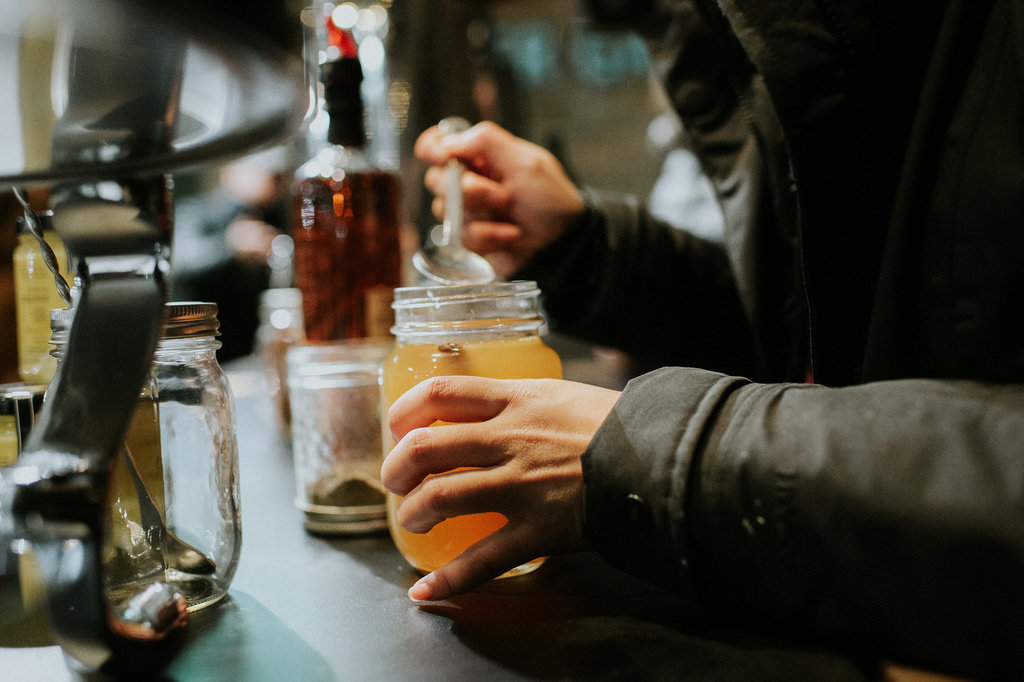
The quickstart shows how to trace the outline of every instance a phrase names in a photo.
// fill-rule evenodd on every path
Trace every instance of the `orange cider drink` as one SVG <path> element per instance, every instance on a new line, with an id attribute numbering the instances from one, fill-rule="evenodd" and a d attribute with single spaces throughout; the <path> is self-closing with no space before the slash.
<path id="1" fill-rule="evenodd" d="M 450 296 L 459 296 L 446 290 L 472 290 L 467 296 L 483 296 L 469 312 L 462 308 L 441 313 L 441 317 L 459 318 L 484 315 L 485 319 L 447 319 L 427 330 L 408 320 L 403 326 L 403 303 L 408 303 L 410 287 L 396 291 L 396 343 L 392 356 L 385 361 L 382 370 L 382 393 L 385 413 L 392 403 L 406 391 L 427 378 L 445 375 L 464 375 L 504 379 L 533 378 L 562 378 L 561 358 L 539 336 L 542 323 L 536 310 L 536 289 L 533 283 L 512 282 L 483 285 L 462 285 L 430 288 Z M 415 534 L 402 529 L 396 521 L 396 511 L 401 498 L 389 493 L 387 505 L 389 530 L 398 549 L 411 566 L 423 573 L 431 572 L 452 560 L 468 547 L 503 526 L 508 521 L 502 514 L 494 512 L 473 514 L 446 519 L 424 534 Z M 485 317 L 490 314 L 500 315 L 509 302 L 500 300 L 506 296 L 526 298 L 526 310 L 513 313 L 514 317 Z M 504 577 L 528 572 L 541 564 L 544 559 L 537 559 L 508 572 Z M 395 446 L 385 422 L 385 448 Z M 491 300 L 486 293 L 498 287 L 497 300 Z M 450 304 L 462 307 L 465 299 Z M 523 285 L 528 285 L 524 296 Z"/>

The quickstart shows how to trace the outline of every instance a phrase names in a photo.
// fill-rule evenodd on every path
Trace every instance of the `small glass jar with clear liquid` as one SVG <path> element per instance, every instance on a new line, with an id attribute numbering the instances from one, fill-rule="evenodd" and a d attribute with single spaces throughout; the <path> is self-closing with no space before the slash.
<path id="1" fill-rule="evenodd" d="M 156 348 L 148 380 L 143 387 L 125 437 L 123 450 L 113 462 L 108 504 L 111 518 L 103 544 L 103 578 L 109 603 L 115 609 L 153 582 L 166 582 L 184 596 L 191 612 L 213 604 L 225 595 L 236 571 L 241 547 L 241 532 L 236 425 L 233 399 L 228 381 L 216 358 L 218 328 L 217 305 L 211 302 L 166 303 L 166 329 Z M 62 361 L 73 309 L 51 311 L 52 353 Z"/>

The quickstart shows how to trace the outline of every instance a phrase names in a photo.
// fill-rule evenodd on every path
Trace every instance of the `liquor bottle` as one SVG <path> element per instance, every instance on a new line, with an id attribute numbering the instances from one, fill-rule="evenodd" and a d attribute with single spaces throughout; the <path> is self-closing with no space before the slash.
<path id="1" fill-rule="evenodd" d="M 302 291 L 304 326 L 308 341 L 389 336 L 393 320 L 393 290 L 401 284 L 402 268 L 399 235 L 400 185 L 396 173 L 373 166 L 366 153 L 363 103 L 360 93 L 362 73 L 357 56 L 343 53 L 341 58 L 321 64 L 320 78 L 323 84 L 324 106 L 329 116 L 328 145 L 298 169 L 292 191 L 295 287 Z"/>

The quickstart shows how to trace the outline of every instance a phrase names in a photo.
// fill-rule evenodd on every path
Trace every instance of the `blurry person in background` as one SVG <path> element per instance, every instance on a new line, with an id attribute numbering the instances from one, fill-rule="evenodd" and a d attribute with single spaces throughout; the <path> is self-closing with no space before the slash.
<path id="1" fill-rule="evenodd" d="M 537 280 L 554 330 L 625 350 L 663 366 L 630 382 L 622 392 L 563 381 L 503 381 L 442 376 L 419 384 L 394 403 L 388 421 L 397 444 L 383 464 L 384 485 L 403 497 L 397 518 L 409 531 L 424 532 L 446 517 L 485 511 L 501 511 L 509 523 L 409 589 L 413 600 L 446 600 L 537 556 L 595 548 L 613 565 L 701 603 L 710 617 L 741 627 L 800 634 L 874 661 L 890 659 L 942 672 L 991 679 L 1024 679 L 1024 331 L 1019 310 L 1024 276 L 1024 7 L 1020 0 L 925 0 L 893 2 L 670 0 L 629 3 L 590 1 L 606 17 L 629 23 L 646 37 L 691 146 L 717 195 L 725 229 L 722 241 L 704 239 L 655 220 L 638 202 L 576 187 L 550 152 L 487 122 L 445 139 L 432 127 L 416 143 L 438 216 L 443 209 L 442 165 L 453 156 L 466 163 L 464 244 L 487 257 L 502 277 Z"/>
<path id="2" fill-rule="evenodd" d="M 259 320 L 259 296 L 270 284 L 271 270 L 269 261 L 276 237 L 287 234 L 287 188 L 292 176 L 287 169 L 285 153 L 280 149 L 271 149 L 226 165 L 219 170 L 215 186 L 211 189 L 177 196 L 176 201 L 172 264 L 172 299 L 180 301 L 211 301 L 218 304 L 222 345 L 217 356 L 222 362 L 251 353 Z M 291 286 L 289 281 L 276 286 Z"/>

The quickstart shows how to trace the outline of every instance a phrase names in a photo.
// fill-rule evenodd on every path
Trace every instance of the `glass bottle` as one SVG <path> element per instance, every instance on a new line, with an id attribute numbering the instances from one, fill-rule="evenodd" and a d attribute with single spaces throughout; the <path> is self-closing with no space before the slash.
<path id="1" fill-rule="evenodd" d="M 224 597 L 236 570 L 241 548 L 241 532 L 236 425 L 233 397 L 226 376 L 216 359 L 218 324 L 216 304 L 201 302 L 166 303 L 166 327 L 155 351 L 149 379 L 144 387 L 127 431 L 121 456 L 114 460 L 108 501 L 111 517 L 104 540 L 103 567 L 108 600 L 115 609 L 153 582 L 167 582 L 184 595 L 190 612 L 209 606 Z M 51 315 L 53 354 L 61 361 L 73 310 L 54 310 Z"/>
<path id="2" fill-rule="evenodd" d="M 383 414 L 399 396 L 424 379 L 444 375 L 468 375 L 503 379 L 516 378 L 562 378 L 561 362 L 556 352 L 546 345 L 540 334 L 543 323 L 539 308 L 539 290 L 534 282 L 518 281 L 471 285 L 411 287 L 397 289 L 394 306 L 396 313 L 394 350 L 382 369 Z M 504 525 L 506 518 L 498 513 L 474 514 L 447 519 L 425 534 L 413 534 L 399 527 L 394 516 L 401 498 L 389 493 L 388 500 L 389 530 L 400 552 L 413 567 L 424 573 L 431 572 L 452 559 L 470 545 Z M 538 559 L 515 569 L 506 575 L 525 573 L 539 566 L 542 560 Z M 395 445 L 385 424 L 383 429 L 385 446 L 389 449 Z"/>
<path id="3" fill-rule="evenodd" d="M 41 407 L 46 386 L 18 383 L 10 384 L 0 384 L 0 467 L 12 464 L 18 459 Z"/>
<path id="4" fill-rule="evenodd" d="M 396 173 L 374 167 L 368 160 L 360 88 L 362 73 L 358 58 L 353 55 L 321 64 L 321 78 L 324 88 L 324 106 L 329 115 L 328 144 L 298 170 L 292 189 L 295 286 L 302 291 L 306 337 L 312 341 L 388 336 L 393 317 L 391 306 L 394 288 L 401 284 L 401 256 L 399 234 L 400 184 Z"/>
<path id="5" fill-rule="evenodd" d="M 46 387 L 42 385 L 31 385 L 22 383 L 0 384 L 0 467 L 11 465 L 17 461 L 32 429 L 42 405 Z M 0 547 L 0 592 L 5 578 L 16 578 L 20 594 L 20 606 L 16 601 L 8 605 L 12 607 L 0 620 L 1 625 L 5 620 L 12 621 L 39 612 L 43 604 L 45 588 L 36 557 L 30 545 L 23 540 L 19 540 L 6 547 Z"/>
<path id="6" fill-rule="evenodd" d="M 302 312 L 302 292 L 296 288 L 270 288 L 261 293 L 259 311 L 260 322 L 257 332 L 256 340 L 262 363 L 268 392 L 274 407 L 279 427 L 286 431 L 290 428 L 291 416 L 289 402 L 286 357 L 288 348 L 305 341 L 305 336 Z"/>
<path id="7" fill-rule="evenodd" d="M 24 382 L 35 384 L 46 384 L 52 379 L 56 364 L 50 353 L 49 310 L 66 307 L 55 284 L 54 276 L 47 266 L 39 244 L 28 228 L 23 218 L 18 217 L 18 243 L 13 253 L 15 305 L 19 374 Z M 39 217 L 45 241 L 53 251 L 62 277 L 67 281 L 69 269 L 67 253 L 62 241 L 52 227 L 52 212 L 40 212 Z"/>

